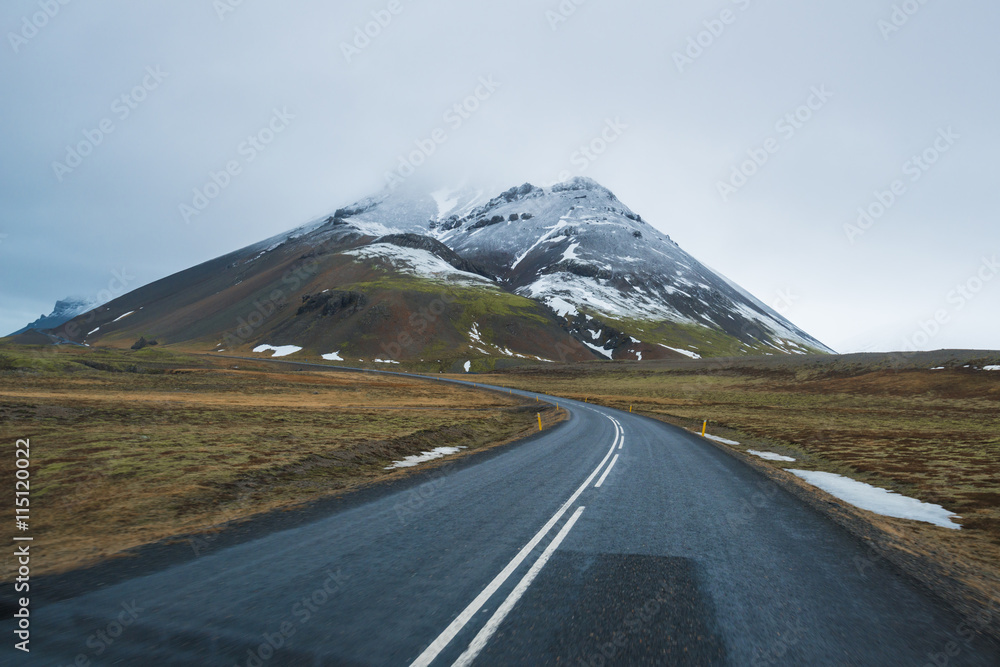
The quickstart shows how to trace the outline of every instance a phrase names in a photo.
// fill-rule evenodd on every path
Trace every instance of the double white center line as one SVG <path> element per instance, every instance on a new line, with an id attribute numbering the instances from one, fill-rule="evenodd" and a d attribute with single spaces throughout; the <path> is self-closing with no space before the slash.
<path id="1" fill-rule="evenodd" d="M 454 663 L 454 667 L 464 667 L 470 664 L 487 644 L 506 616 L 513 608 L 572 528 L 584 510 L 585 506 L 579 506 L 538 559 L 471 642 L 468 648 Z"/>
<path id="2" fill-rule="evenodd" d="M 598 480 L 595 484 L 595 488 L 600 488 L 617 461 L 620 455 L 615 454 L 610 463 Z M 617 434 L 616 435 L 617 449 L 621 449 L 624 442 L 624 437 L 623 430 L 617 420 L 609 417 L 615 425 Z M 616 446 L 612 445 L 612 450 L 614 450 Z"/>
<path id="3" fill-rule="evenodd" d="M 623 441 L 623 431 L 619 423 L 612 417 L 608 417 L 614 424 L 616 431 L 614 442 L 603 459 L 586 480 L 490 583 L 414 661 L 410 667 L 424 667 L 430 665 L 489 599 L 507 580 L 588 487 Z M 575 524 L 586 507 L 579 506 L 546 549 L 471 642 L 469 646 L 454 664 L 459 665 L 469 665 L 485 646 L 507 615 L 527 589 Z M 616 454 L 595 487 L 599 487 L 610 471 L 618 457 Z"/>

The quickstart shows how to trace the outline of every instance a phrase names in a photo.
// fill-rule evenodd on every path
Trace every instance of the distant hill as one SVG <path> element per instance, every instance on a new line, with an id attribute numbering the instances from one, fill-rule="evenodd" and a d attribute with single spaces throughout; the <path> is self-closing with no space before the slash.
<path id="1" fill-rule="evenodd" d="M 42 315 L 35 321 L 8 335 L 16 335 L 32 329 L 38 330 L 53 329 L 81 314 L 89 311 L 102 304 L 99 300 L 80 297 L 66 297 L 68 298 L 56 301 L 53 311 L 48 315 Z"/>

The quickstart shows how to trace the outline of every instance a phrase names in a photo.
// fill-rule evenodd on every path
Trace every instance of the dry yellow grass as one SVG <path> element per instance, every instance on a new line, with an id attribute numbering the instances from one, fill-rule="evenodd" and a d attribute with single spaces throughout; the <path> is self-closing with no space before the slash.
<path id="1" fill-rule="evenodd" d="M 442 445 L 465 446 L 468 452 L 506 442 L 537 430 L 536 404 L 500 394 L 400 377 L 320 371 L 291 372 L 282 367 L 221 360 L 174 361 L 162 356 L 142 372 L 107 372 L 82 366 L 37 372 L 0 371 L 0 437 L 12 447 L 16 438 L 31 438 L 31 533 L 35 538 L 34 573 L 61 571 L 92 563 L 131 547 L 313 499 L 409 473 L 405 470 L 384 470 L 389 462 Z M 11 482 L 1 486 L 0 501 L 13 508 L 13 457 L 0 461 L 0 475 Z M 0 560 L 2 579 L 11 577 L 13 563 Z M 544 410 L 547 426 L 557 419 L 552 410 Z M 66 351 L 70 359 L 81 352 Z"/>

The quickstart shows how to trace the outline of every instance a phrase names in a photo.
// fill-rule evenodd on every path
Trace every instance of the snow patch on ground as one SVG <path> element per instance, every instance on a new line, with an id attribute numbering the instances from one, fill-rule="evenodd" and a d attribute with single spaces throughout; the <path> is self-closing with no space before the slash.
<path id="1" fill-rule="evenodd" d="M 738 445 L 741 443 L 734 441 L 730 440 L 709 434 L 706 434 L 705 437 L 714 441 L 729 445 Z"/>
<path id="2" fill-rule="evenodd" d="M 574 251 L 581 245 L 577 242 L 573 242 L 564 252 L 561 261 L 574 260 L 580 258 Z"/>
<path id="3" fill-rule="evenodd" d="M 99 325 L 98 327 L 91 331 L 86 334 L 88 336 L 99 331 L 101 327 Z"/>
<path id="4" fill-rule="evenodd" d="M 399 461 L 395 461 L 390 465 L 385 467 L 386 470 L 401 468 L 413 467 L 425 462 L 429 461 L 449 455 L 455 454 L 467 447 L 446 447 L 437 447 L 431 451 L 423 452 L 418 455 L 409 456 Z"/>
<path id="5" fill-rule="evenodd" d="M 989 365 L 989 366 L 982 367 L 984 371 L 1000 371 L 1000 365 Z"/>
<path id="6" fill-rule="evenodd" d="M 612 353 L 605 349 L 592 344 L 585 341 L 581 341 L 584 345 L 590 348 L 599 354 L 604 356 L 609 359 L 612 359 Z"/>
<path id="7" fill-rule="evenodd" d="M 374 359 L 373 361 L 374 363 L 393 364 L 399 364 L 400 362 L 393 360 Z"/>
<path id="8" fill-rule="evenodd" d="M 661 344 L 658 345 L 665 348 L 679 353 L 693 359 L 701 359 L 701 356 L 698 354 L 687 350 L 676 348 Z"/>
<path id="9" fill-rule="evenodd" d="M 466 361 L 463 366 L 466 373 L 469 373 L 471 368 L 471 361 Z"/>
<path id="10" fill-rule="evenodd" d="M 922 521 L 950 529 L 960 529 L 961 525 L 953 522 L 950 518 L 961 518 L 938 505 L 925 503 L 914 498 L 900 495 L 890 490 L 877 487 L 833 473 L 789 469 L 789 471 L 813 485 L 857 507 L 886 516 Z"/>
<path id="11" fill-rule="evenodd" d="M 771 452 L 764 452 L 753 450 L 748 450 L 748 453 L 763 459 L 773 461 L 794 462 L 796 459 Z"/>
<path id="12" fill-rule="evenodd" d="M 343 361 L 343 358 L 339 355 L 339 351 L 331 353 L 322 355 L 322 359 L 329 361 Z"/>
<path id="13" fill-rule="evenodd" d="M 473 323 L 469 333 L 470 338 L 471 338 L 477 342 L 482 343 L 481 335 L 478 328 L 478 323 Z"/>
<path id="14" fill-rule="evenodd" d="M 300 351 L 304 348 L 294 345 L 278 346 L 274 346 L 266 344 L 262 344 L 254 348 L 252 352 L 259 353 L 269 351 L 273 351 L 272 357 L 281 357 L 290 355 Z"/>
<path id="15" fill-rule="evenodd" d="M 117 322 L 127 317 L 137 311 L 133 310 L 126 313 L 125 313 L 114 320 L 111 322 L 113 323 Z"/>

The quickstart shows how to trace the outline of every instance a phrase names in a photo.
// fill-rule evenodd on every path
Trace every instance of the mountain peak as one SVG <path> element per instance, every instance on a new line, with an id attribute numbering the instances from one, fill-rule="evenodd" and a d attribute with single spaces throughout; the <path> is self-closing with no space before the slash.
<path id="1" fill-rule="evenodd" d="M 617 201 L 617 199 L 611 191 L 596 181 L 588 177 L 577 176 L 571 179 L 556 184 L 551 187 L 552 192 L 575 191 L 586 190 L 605 195 Z"/>
<path id="2" fill-rule="evenodd" d="M 62 299 L 57 300 L 51 313 L 47 315 L 41 314 L 39 318 L 11 334 L 15 335 L 31 329 L 41 330 L 55 328 L 79 315 L 99 306 L 103 305 L 104 301 L 96 297 L 68 296 Z"/>
<path id="3" fill-rule="evenodd" d="M 545 188 L 527 182 L 502 191 L 462 185 L 433 190 L 413 181 L 340 208 L 327 217 L 137 290 L 105 307 L 85 341 L 132 343 L 139 335 L 153 334 L 165 344 L 212 345 L 234 351 L 262 344 L 296 346 L 315 353 L 344 352 L 355 358 L 443 359 L 445 367 L 481 357 L 487 365 L 506 359 L 647 359 L 829 351 L 821 344 L 745 291 L 702 264 L 617 199 L 611 191 L 591 178 L 577 177 Z"/>

